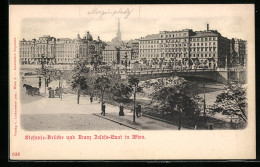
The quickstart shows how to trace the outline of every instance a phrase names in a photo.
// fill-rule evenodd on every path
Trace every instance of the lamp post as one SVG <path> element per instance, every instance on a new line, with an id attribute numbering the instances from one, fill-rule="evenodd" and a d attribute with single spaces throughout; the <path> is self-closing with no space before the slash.
<path id="1" fill-rule="evenodd" d="M 133 118 L 133 122 L 135 122 L 136 108 L 136 95 L 137 83 L 135 83 L 134 96 L 134 105 Z"/>
<path id="2" fill-rule="evenodd" d="M 45 61 L 44 58 L 44 54 L 42 54 L 41 57 L 42 71 L 42 75 L 44 75 L 44 79 L 45 89 L 45 95 L 46 93 L 46 71 L 44 67 L 46 67 L 44 65 Z"/>
<path id="3" fill-rule="evenodd" d="M 179 123 L 178 130 L 181 130 L 181 124 L 182 112 L 182 108 L 179 108 Z"/>
<path id="4" fill-rule="evenodd" d="M 206 106 L 205 93 L 205 82 L 203 85 L 203 89 L 204 97 L 203 104 L 204 108 L 203 106 L 204 112 L 204 118 L 206 122 Z"/>
<path id="5" fill-rule="evenodd" d="M 125 57 L 124 55 L 125 59 L 125 63 L 126 72 L 127 74 L 127 50 L 125 53 Z"/>
<path id="6" fill-rule="evenodd" d="M 43 69 L 44 71 L 44 55 L 42 53 L 41 58 L 42 71 Z"/>
<path id="7" fill-rule="evenodd" d="M 139 81 L 139 79 L 134 77 L 130 77 L 129 80 L 130 84 L 133 85 L 134 85 L 134 105 L 133 118 L 133 122 L 135 122 L 136 108 L 136 97 L 137 89 Z"/>
<path id="8" fill-rule="evenodd" d="M 178 130 L 181 130 L 181 126 L 182 112 L 182 108 L 177 105 L 179 104 L 176 104 L 176 108 L 179 114 L 178 113 L 179 117 Z M 180 91 L 179 89 L 175 92 L 177 93 L 177 97 L 181 96 L 179 95 Z"/>

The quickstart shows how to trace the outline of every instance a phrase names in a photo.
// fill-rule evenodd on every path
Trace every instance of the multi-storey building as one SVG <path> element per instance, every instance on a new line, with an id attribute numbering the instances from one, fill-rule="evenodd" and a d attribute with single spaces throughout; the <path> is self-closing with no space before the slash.
<path id="1" fill-rule="evenodd" d="M 94 40 L 88 31 L 85 37 L 80 38 L 79 33 L 76 39 L 62 38 L 56 38 L 48 36 L 44 36 L 39 38 L 39 40 L 34 39 L 30 41 L 24 40 L 20 41 L 20 58 L 21 56 L 20 63 L 23 64 L 39 64 L 43 61 L 48 64 L 73 64 L 76 59 L 83 59 L 91 63 L 91 59 L 96 55 L 102 56 L 102 51 L 105 45 L 105 43 L 101 41 L 98 36 L 98 40 Z"/>
<path id="2" fill-rule="evenodd" d="M 190 48 L 190 52 L 191 64 L 192 64 L 194 68 L 201 67 L 206 67 L 211 69 L 220 68 L 226 68 L 229 66 L 230 48 L 230 40 L 222 36 L 221 35 L 221 34 L 216 31 L 210 30 L 206 30 L 208 31 L 199 31 L 194 33 L 196 34 L 191 36 Z"/>
<path id="3" fill-rule="evenodd" d="M 132 59 L 134 63 L 135 62 L 138 60 L 139 56 L 139 40 L 131 40 L 127 42 L 126 46 L 130 47 L 131 49 L 131 61 Z"/>
<path id="4" fill-rule="evenodd" d="M 124 46 L 118 48 L 119 54 L 119 63 L 123 65 L 125 65 L 127 62 L 127 65 L 130 65 L 131 58 L 132 52 L 130 51 L 132 51 L 130 47 Z"/>
<path id="5" fill-rule="evenodd" d="M 200 67 L 213 69 L 218 67 L 221 68 L 225 68 L 229 66 L 230 48 L 230 40 L 224 37 L 218 32 L 214 30 L 209 30 L 208 25 L 206 31 L 195 31 L 195 32 L 190 29 L 185 29 L 181 31 L 162 31 L 157 34 L 149 35 L 145 37 L 140 39 L 139 54 L 139 60 L 143 63 L 148 65 L 173 66 L 177 67 L 194 68 L 198 68 Z"/>
<path id="6" fill-rule="evenodd" d="M 247 61 L 245 60 L 247 60 L 246 47 L 246 41 L 241 39 L 233 38 L 232 37 L 230 49 L 231 49 L 231 63 L 232 67 L 236 67 L 239 66 L 241 67 L 246 66 Z"/>
<path id="7" fill-rule="evenodd" d="M 125 65 L 126 63 L 126 61 L 128 66 L 129 66 L 131 62 L 133 56 L 132 55 L 132 48 L 128 46 L 118 46 L 108 45 L 110 46 L 106 46 L 102 53 L 102 57 L 103 57 L 102 61 L 107 64 L 118 64 Z"/>
<path id="8" fill-rule="evenodd" d="M 101 60 L 105 63 L 111 65 L 118 64 L 119 60 L 119 58 L 118 49 L 114 46 L 106 46 L 103 51 L 102 54 L 103 59 Z"/>
<path id="9" fill-rule="evenodd" d="M 56 39 L 47 35 L 44 36 L 39 38 L 39 40 L 33 39 L 28 41 L 24 39 L 19 43 L 20 53 L 20 63 L 23 64 L 40 64 L 43 59 L 46 63 L 55 63 L 55 55 L 56 43 Z"/>

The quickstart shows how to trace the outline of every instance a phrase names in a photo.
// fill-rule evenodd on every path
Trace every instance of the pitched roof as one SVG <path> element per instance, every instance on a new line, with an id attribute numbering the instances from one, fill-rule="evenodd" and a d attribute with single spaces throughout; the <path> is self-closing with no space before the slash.
<path id="1" fill-rule="evenodd" d="M 104 47 L 106 48 L 103 50 L 116 50 L 115 46 L 108 45 Z"/>
<path id="2" fill-rule="evenodd" d="M 148 35 L 146 37 L 142 38 L 139 39 L 141 40 L 147 40 L 158 39 L 160 37 L 159 34 L 152 34 Z"/>
<path id="3" fill-rule="evenodd" d="M 212 37 L 212 36 L 216 37 L 220 35 L 222 35 L 216 31 L 195 31 L 196 34 L 191 36 L 192 37 Z"/>

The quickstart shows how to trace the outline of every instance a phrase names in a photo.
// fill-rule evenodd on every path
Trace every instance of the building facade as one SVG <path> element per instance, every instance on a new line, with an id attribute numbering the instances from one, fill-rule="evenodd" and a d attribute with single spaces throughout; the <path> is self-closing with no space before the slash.
<path id="1" fill-rule="evenodd" d="M 96 54 L 102 56 L 102 51 L 106 44 L 99 39 L 94 40 L 88 31 L 87 34 L 81 39 L 79 33 L 76 39 L 62 38 L 56 38 L 46 35 L 42 37 L 39 37 L 39 40 L 34 39 L 30 40 L 24 40 L 20 41 L 20 64 L 41 64 L 42 60 L 47 64 L 73 64 L 76 59 L 82 59 L 90 62 Z"/>
<path id="2" fill-rule="evenodd" d="M 143 64 L 160 66 L 164 66 L 180 68 L 208 68 L 212 69 L 219 68 L 225 68 L 229 67 L 230 61 L 230 40 L 224 37 L 218 32 L 214 30 L 209 30 L 207 25 L 207 30 L 203 31 L 194 31 L 190 29 L 185 29 L 181 31 L 160 31 L 159 34 L 155 34 L 149 35 L 140 39 L 139 46 L 139 59 Z"/>
<path id="3" fill-rule="evenodd" d="M 102 62 L 104 62 L 106 64 L 111 65 L 118 64 L 119 60 L 119 58 L 118 49 L 114 46 L 106 46 L 103 51 L 102 54 L 102 58 L 103 56 Z"/>
<path id="4" fill-rule="evenodd" d="M 44 36 L 39 38 L 39 40 L 33 39 L 28 41 L 24 39 L 23 40 L 19 42 L 20 62 L 22 64 L 40 64 L 42 60 L 43 61 L 47 63 L 55 63 L 55 55 L 56 43 L 56 39 L 47 35 Z"/>
<path id="5" fill-rule="evenodd" d="M 232 38 L 230 47 L 231 53 L 231 60 L 230 60 L 233 68 L 234 67 L 245 67 L 247 63 L 247 53 L 246 46 L 247 44 L 245 40 L 234 38 Z"/>
<path id="6" fill-rule="evenodd" d="M 124 65 L 127 63 L 127 65 L 130 65 L 132 58 L 132 51 L 131 47 L 127 46 L 118 46 L 108 45 L 110 46 L 106 46 L 102 53 L 102 62 L 109 65 L 113 65 L 117 64 Z"/>

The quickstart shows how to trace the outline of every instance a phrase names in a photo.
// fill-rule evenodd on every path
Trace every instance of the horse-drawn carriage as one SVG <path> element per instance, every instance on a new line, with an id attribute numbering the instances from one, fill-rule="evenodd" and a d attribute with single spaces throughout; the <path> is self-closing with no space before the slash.
<path id="1" fill-rule="evenodd" d="M 22 86 L 26 88 L 26 92 L 27 94 L 32 96 L 36 95 L 40 95 L 40 93 L 39 88 L 33 87 L 31 85 L 25 84 Z"/>

